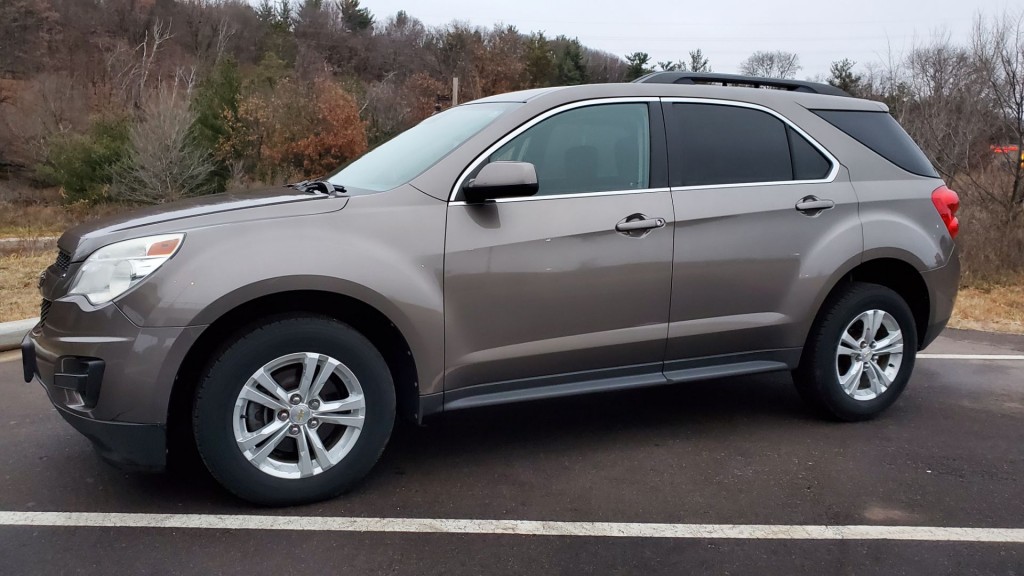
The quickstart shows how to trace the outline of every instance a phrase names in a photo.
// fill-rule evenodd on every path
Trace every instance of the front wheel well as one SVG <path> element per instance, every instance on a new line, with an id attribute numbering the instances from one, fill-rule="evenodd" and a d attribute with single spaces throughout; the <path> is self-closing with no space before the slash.
<path id="1" fill-rule="evenodd" d="M 407 341 L 392 321 L 377 309 L 357 299 L 334 293 L 318 291 L 292 291 L 263 296 L 240 305 L 224 314 L 206 328 L 187 353 L 177 374 L 171 394 L 167 419 L 169 448 L 173 451 L 191 451 L 193 444 L 191 418 L 192 402 L 200 379 L 212 360 L 239 335 L 272 317 L 287 314 L 309 314 L 325 316 L 344 322 L 362 334 L 380 351 L 389 368 L 395 385 L 398 416 L 414 421 L 418 420 L 419 404 L 418 380 L 415 360 Z"/>
<path id="2" fill-rule="evenodd" d="M 827 302 L 839 291 L 845 289 L 851 282 L 861 282 L 882 285 L 898 293 L 911 309 L 920 341 L 922 341 L 929 324 L 931 310 L 929 292 L 921 273 L 907 262 L 892 258 L 883 258 L 863 262 L 845 275 L 841 281 L 834 287 L 825 301 Z"/>

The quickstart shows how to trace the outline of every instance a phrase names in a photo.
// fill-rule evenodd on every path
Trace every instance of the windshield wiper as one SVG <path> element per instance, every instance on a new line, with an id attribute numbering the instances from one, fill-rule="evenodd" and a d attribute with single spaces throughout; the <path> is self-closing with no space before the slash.
<path id="1" fill-rule="evenodd" d="M 325 180 L 305 180 L 297 183 L 285 184 L 286 187 L 294 188 L 302 192 L 313 193 L 321 193 L 333 197 L 339 196 L 347 192 L 344 186 L 331 183 Z"/>

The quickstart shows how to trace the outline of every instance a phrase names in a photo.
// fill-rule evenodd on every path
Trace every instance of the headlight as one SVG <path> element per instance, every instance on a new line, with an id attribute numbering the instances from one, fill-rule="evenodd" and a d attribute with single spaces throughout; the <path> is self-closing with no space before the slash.
<path id="1" fill-rule="evenodd" d="M 82 294 L 94 305 L 106 303 L 117 297 L 152 273 L 171 257 L 179 249 L 185 234 L 170 234 L 133 239 L 106 246 L 96 251 L 85 260 L 72 285 L 69 294 Z"/>

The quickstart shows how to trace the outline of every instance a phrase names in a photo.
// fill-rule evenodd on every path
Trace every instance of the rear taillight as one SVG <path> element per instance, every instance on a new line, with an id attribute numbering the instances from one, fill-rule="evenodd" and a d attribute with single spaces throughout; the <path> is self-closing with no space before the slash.
<path id="1" fill-rule="evenodd" d="M 932 192 L 932 201 L 951 237 L 955 238 L 959 231 L 959 223 L 956 214 L 960 206 L 959 198 L 956 192 L 945 186 L 941 186 Z"/>

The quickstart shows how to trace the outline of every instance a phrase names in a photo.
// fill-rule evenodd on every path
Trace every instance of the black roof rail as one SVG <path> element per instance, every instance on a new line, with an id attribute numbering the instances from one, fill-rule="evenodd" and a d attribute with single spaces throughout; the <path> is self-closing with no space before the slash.
<path id="1" fill-rule="evenodd" d="M 778 89 L 794 91 L 848 97 L 852 96 L 846 92 L 829 84 L 805 81 L 712 73 L 676 72 L 665 71 L 651 73 L 632 81 L 636 83 L 689 84 L 719 84 L 725 86 L 735 86 Z"/>

